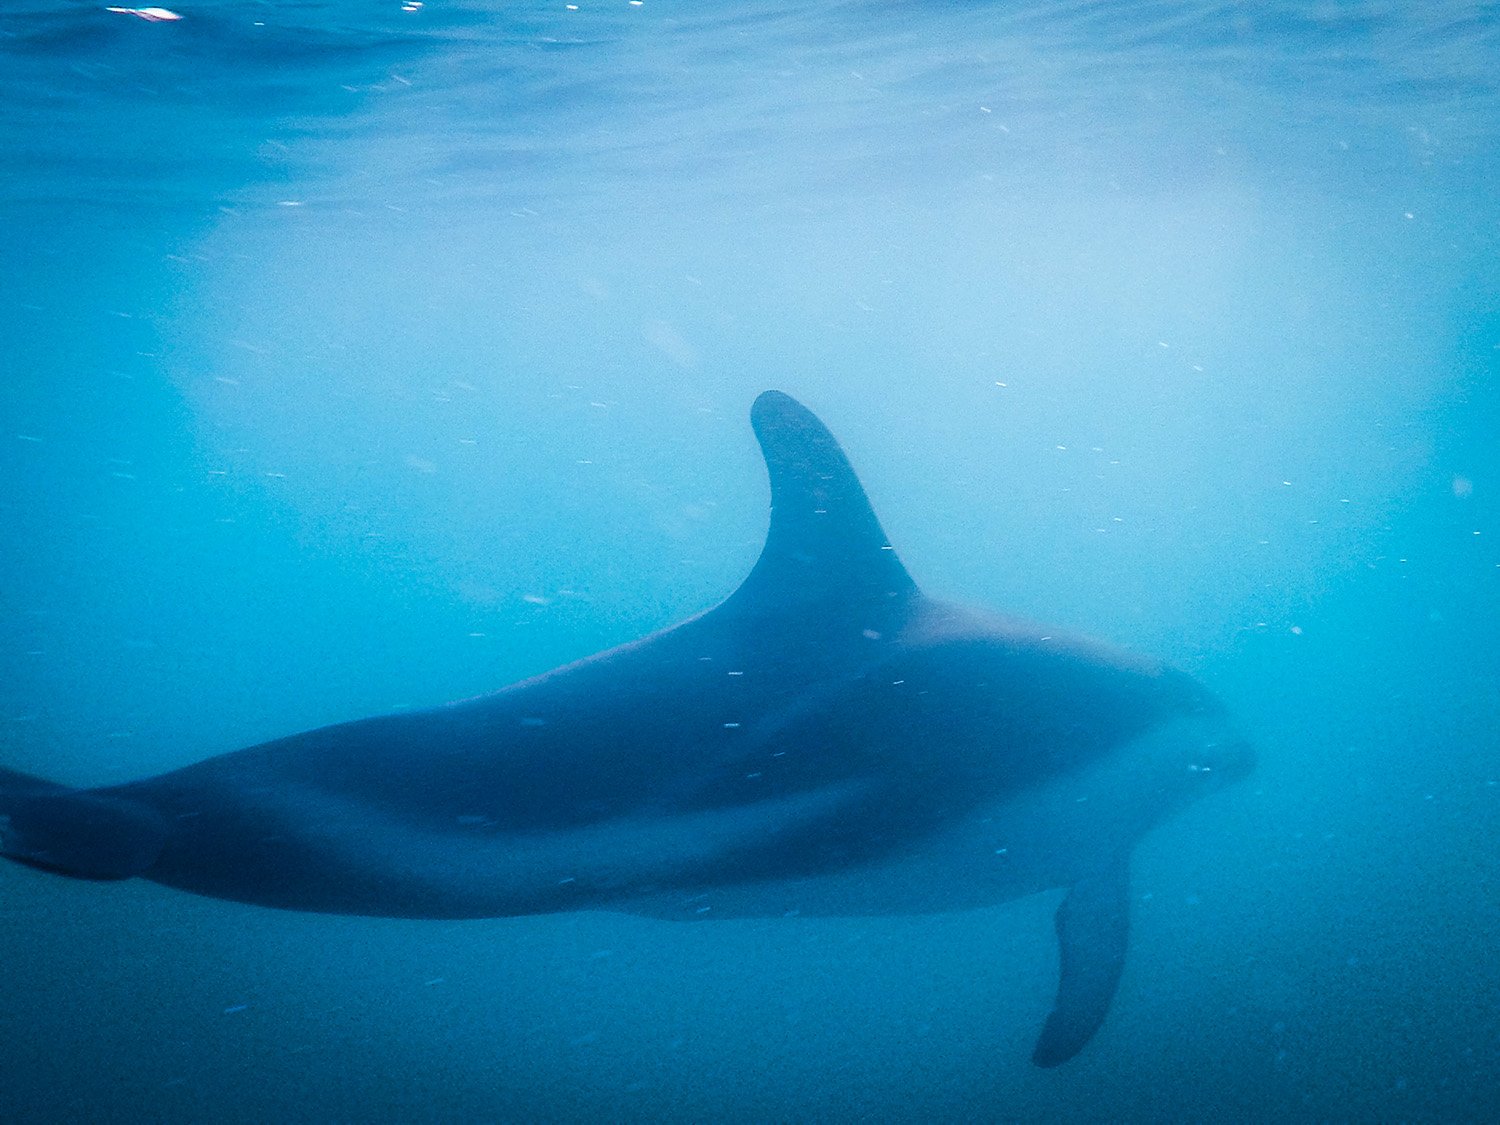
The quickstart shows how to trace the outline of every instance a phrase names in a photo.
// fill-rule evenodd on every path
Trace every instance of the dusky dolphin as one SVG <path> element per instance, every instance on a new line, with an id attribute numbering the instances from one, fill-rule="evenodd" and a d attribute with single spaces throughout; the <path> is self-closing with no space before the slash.
<path id="1" fill-rule="evenodd" d="M 1061 982 L 1032 1058 L 1050 1068 L 1076 1055 L 1102 1023 L 1122 970 L 1128 934 L 1128 863 L 1135 841 L 1174 809 L 1249 772 L 1253 751 L 1229 729 L 1223 707 L 1190 677 L 1152 662 L 923 596 L 892 549 L 841 447 L 815 416 L 785 393 L 766 391 L 751 411 L 771 482 L 771 523 L 761 556 L 741 586 L 719 606 L 665 630 L 474 699 L 299 733 L 132 783 L 77 790 L 0 768 L 0 855 L 37 868 L 97 881 L 137 876 L 202 895 L 294 910 L 419 918 L 471 918 L 601 909 L 672 919 L 895 914 L 983 907 L 1058 887 L 1067 891 L 1056 914 Z"/>

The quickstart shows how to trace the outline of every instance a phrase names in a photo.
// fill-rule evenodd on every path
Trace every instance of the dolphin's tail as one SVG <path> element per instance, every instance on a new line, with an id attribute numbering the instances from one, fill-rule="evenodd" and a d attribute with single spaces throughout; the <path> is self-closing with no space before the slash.
<path id="1" fill-rule="evenodd" d="M 98 790 L 76 790 L 0 766 L 0 856 L 38 868 L 83 879 L 114 880 L 137 876 L 152 866 L 160 854 L 166 838 L 166 823 L 157 811 L 142 803 Z"/>

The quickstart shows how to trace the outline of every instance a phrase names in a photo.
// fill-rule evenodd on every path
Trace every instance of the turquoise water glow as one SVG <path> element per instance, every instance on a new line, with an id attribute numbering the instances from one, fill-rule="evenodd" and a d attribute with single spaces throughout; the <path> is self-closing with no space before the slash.
<path id="1" fill-rule="evenodd" d="M 1500 827 L 1500 444 L 1500 4 L 808 3 L 191 2 L 167 23 L 67 0 L 25 0 L 0 17 L 0 754 L 7 765 L 78 784 L 125 780 L 315 724 L 474 694 L 703 610 L 730 591 L 754 559 L 765 526 L 766 484 L 745 415 L 760 389 L 785 388 L 819 412 L 846 445 L 910 570 L 929 590 L 1084 631 L 1175 662 L 1224 695 L 1261 751 L 1257 776 L 1156 832 L 1138 852 L 1132 956 L 1109 1022 L 1084 1056 L 1053 1073 L 1026 1061 L 1055 982 L 1051 895 L 977 913 L 908 919 L 673 925 L 598 914 L 456 924 L 297 916 L 190 898 L 146 883 L 89 886 L 10 867 L 0 871 L 0 1117 L 7 1121 L 1484 1120 L 1500 1095 L 1497 838 Z"/>

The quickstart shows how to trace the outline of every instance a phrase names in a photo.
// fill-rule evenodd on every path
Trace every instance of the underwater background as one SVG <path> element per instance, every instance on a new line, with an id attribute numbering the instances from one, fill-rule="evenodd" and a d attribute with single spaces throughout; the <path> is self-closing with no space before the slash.
<path id="1" fill-rule="evenodd" d="M 102 885 L 0 869 L 0 1121 L 1480 1121 L 1500 1103 L 1500 94 L 1500 5 L 1488 3 L 849 2 L 181 0 L 176 21 L 65 0 L 10 0 L 0 28 L 0 761 L 71 784 L 124 782 L 285 732 L 483 692 L 705 609 L 732 590 L 759 552 L 769 494 L 746 414 L 758 391 L 779 386 L 814 408 L 844 443 L 905 563 L 926 590 L 1092 634 L 1182 666 L 1227 699 L 1260 754 L 1257 774 L 1157 830 L 1137 852 L 1132 950 L 1109 1020 L 1085 1053 L 1054 1072 L 1028 1062 L 1056 983 L 1052 894 L 977 912 L 907 918 L 673 924 L 599 913 L 450 924 L 296 915 L 195 898 L 140 881 Z"/>

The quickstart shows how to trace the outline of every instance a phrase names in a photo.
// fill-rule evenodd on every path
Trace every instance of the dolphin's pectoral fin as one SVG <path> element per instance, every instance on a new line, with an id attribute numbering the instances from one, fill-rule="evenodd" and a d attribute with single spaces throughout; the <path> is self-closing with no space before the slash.
<path id="1" fill-rule="evenodd" d="M 1040 1067 L 1055 1067 L 1073 1058 L 1102 1025 L 1121 975 L 1128 941 L 1129 909 L 1129 864 L 1123 860 L 1078 881 L 1070 889 L 1056 912 L 1055 924 L 1060 947 L 1060 979 L 1056 999 L 1034 1051 L 1033 1062 Z"/>
<path id="2" fill-rule="evenodd" d="M 167 828 L 159 812 L 140 802 L 98 791 L 74 791 L 37 782 L 39 789 L 0 789 L 0 856 L 34 867 L 82 879 L 113 880 L 129 878 L 143 873 L 156 861 L 166 840 Z"/>

